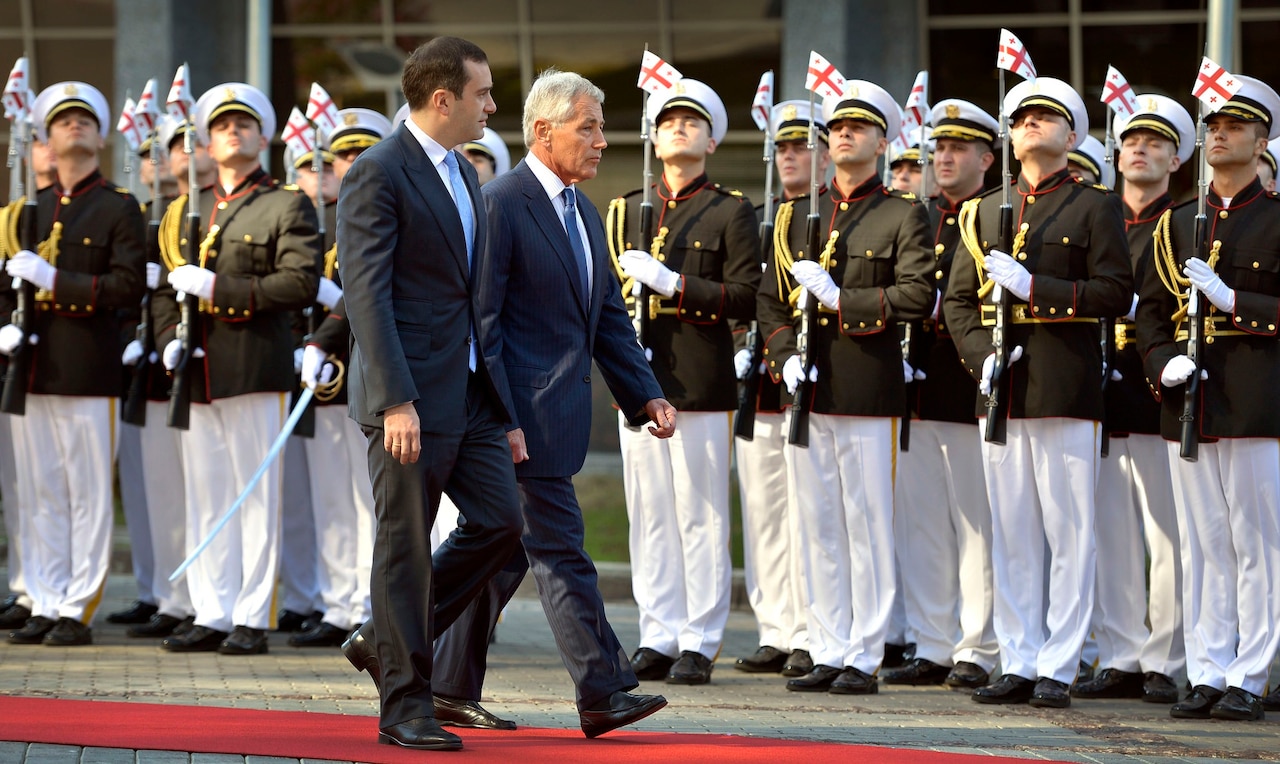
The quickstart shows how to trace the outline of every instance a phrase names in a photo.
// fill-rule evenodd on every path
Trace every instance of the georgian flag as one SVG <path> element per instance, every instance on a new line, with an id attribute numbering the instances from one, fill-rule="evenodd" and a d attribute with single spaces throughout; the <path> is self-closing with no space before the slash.
<path id="1" fill-rule="evenodd" d="M 332 99 L 324 88 L 317 83 L 313 82 L 311 88 L 305 116 L 318 129 L 325 134 L 329 134 L 339 126 L 338 110 Z"/>
<path id="2" fill-rule="evenodd" d="M 679 80 L 683 78 L 682 74 L 670 64 L 652 52 L 646 49 L 643 55 L 642 63 L 637 85 L 641 89 L 651 93 L 657 93 L 669 88 Z"/>
<path id="3" fill-rule="evenodd" d="M 826 97 L 840 97 L 845 89 L 846 81 L 842 74 L 826 59 L 815 51 L 811 51 L 807 73 L 805 88 L 819 96 Z"/>
<path id="4" fill-rule="evenodd" d="M 899 155 L 909 149 L 912 141 L 919 138 L 919 130 L 921 126 L 920 115 L 917 111 L 911 108 L 902 109 L 901 125 L 899 133 L 892 143 Z"/>
<path id="5" fill-rule="evenodd" d="M 30 91 L 28 80 L 28 61 L 26 57 L 20 57 L 16 61 L 4 88 L 2 98 L 5 111 L 4 115 L 6 119 L 15 120 L 21 120 L 27 117 L 31 106 Z"/>
<path id="6" fill-rule="evenodd" d="M 142 142 L 143 138 L 138 128 L 134 113 L 136 105 L 134 98 L 130 97 L 125 100 L 116 129 L 125 139 L 131 153 L 136 153 Z"/>
<path id="7" fill-rule="evenodd" d="M 133 112 L 135 123 L 143 136 L 149 136 L 154 130 L 160 115 L 156 97 L 157 83 L 156 78 L 151 78 L 147 82 Z"/>
<path id="8" fill-rule="evenodd" d="M 188 64 L 184 62 L 177 70 L 166 100 L 166 109 L 168 113 L 175 121 L 189 123 L 191 122 L 195 103 L 190 86 L 190 73 Z"/>
<path id="9" fill-rule="evenodd" d="M 1134 92 L 1124 76 L 1113 66 L 1109 66 L 1108 72 L 1100 100 L 1118 115 L 1128 116 L 1135 113 L 1138 106 Z"/>
<path id="10" fill-rule="evenodd" d="M 1192 93 L 1211 112 L 1216 110 L 1232 98 L 1244 84 L 1238 78 L 1209 58 L 1205 56 L 1202 61 Z"/>
<path id="11" fill-rule="evenodd" d="M 928 77 L 928 71 L 920 71 L 917 75 L 905 105 L 905 113 L 913 118 L 912 129 L 918 128 L 926 122 L 930 109 L 927 99 Z M 904 121 L 902 132 L 906 132 L 908 128 Z"/>
<path id="12" fill-rule="evenodd" d="M 1020 39 L 1008 30 L 1001 28 L 997 60 L 997 67 L 1017 74 L 1026 79 L 1035 79 L 1037 75 L 1034 65 L 1029 54 Z"/>
<path id="13" fill-rule="evenodd" d="M 300 157 L 313 150 L 312 131 L 309 121 L 295 105 L 291 112 L 282 134 L 282 138 L 294 158 Z"/>
<path id="14" fill-rule="evenodd" d="M 771 69 L 762 74 L 752 103 L 751 114 L 753 119 L 761 131 L 768 131 L 773 101 L 774 74 Z"/>

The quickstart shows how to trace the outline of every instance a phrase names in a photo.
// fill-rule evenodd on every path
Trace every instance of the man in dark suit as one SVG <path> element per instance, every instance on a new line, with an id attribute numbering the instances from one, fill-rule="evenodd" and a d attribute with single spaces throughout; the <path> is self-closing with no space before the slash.
<path id="1" fill-rule="evenodd" d="M 484 270 L 485 214 L 474 169 L 450 147 L 480 137 L 488 115 L 493 113 L 492 78 L 483 50 L 465 40 L 441 37 L 416 49 L 406 62 L 401 84 L 412 113 L 391 137 L 362 153 L 345 178 L 338 213 L 338 242 L 347 314 L 354 340 L 349 373 L 349 410 L 369 440 L 368 456 L 377 520 L 371 583 L 372 617 L 343 647 L 348 659 L 379 681 L 381 698 L 380 742 L 424 749 L 459 749 L 462 740 L 440 728 L 435 719 L 431 683 L 433 629 L 447 627 L 518 547 L 520 526 L 513 468 L 504 428 L 511 414 L 494 387 L 491 346 L 498 339 L 480 320 L 472 278 Z M 429 533 L 443 491 L 447 491 L 467 520 L 431 558 Z"/>
<path id="2" fill-rule="evenodd" d="M 653 436 L 666 439 L 674 432 L 676 411 L 666 400 L 636 341 L 616 280 L 609 269 L 608 249 L 600 215 L 574 184 L 594 177 L 606 142 L 603 136 L 602 91 L 580 75 L 552 70 L 543 71 L 528 95 L 523 118 L 524 138 L 530 154 L 515 169 L 486 185 L 484 193 L 488 225 L 486 268 L 479 280 L 483 332 L 501 338 L 501 344 L 486 347 L 486 362 L 513 417 L 507 432 L 516 471 L 525 526 L 522 554 L 513 555 L 506 569 L 491 580 L 483 595 L 436 644 L 437 682 L 437 717 L 443 723 L 492 728 L 514 728 L 478 706 L 488 639 L 495 619 L 531 567 L 563 660 L 574 682 L 581 726 L 587 737 L 594 737 L 652 714 L 667 704 L 664 697 L 629 694 L 638 684 L 625 653 L 607 621 L 593 563 L 583 548 L 583 519 L 570 478 L 584 465 L 591 419 L 591 364 L 594 359 L 622 411 L 635 425 L 651 419 Z"/>

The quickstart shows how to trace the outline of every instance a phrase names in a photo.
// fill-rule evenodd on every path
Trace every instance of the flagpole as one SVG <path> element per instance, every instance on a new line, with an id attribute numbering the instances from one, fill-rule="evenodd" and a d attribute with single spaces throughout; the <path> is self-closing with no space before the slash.
<path id="1" fill-rule="evenodd" d="M 642 193 L 639 220 L 639 229 L 641 248 L 647 252 L 650 248 L 652 240 L 653 213 L 652 194 L 653 177 L 652 168 L 652 138 L 650 121 L 648 115 L 648 104 L 651 92 L 643 88 L 641 118 L 642 160 Z M 649 318 L 648 305 L 650 292 L 638 279 L 634 282 L 632 291 L 634 312 L 632 317 L 634 330 L 639 343 L 648 358 L 652 352 L 647 346 Z M 647 42 L 644 50 L 647 55 L 649 49 Z"/>
<path id="2" fill-rule="evenodd" d="M 995 357 L 990 381 L 990 389 L 985 402 L 986 414 L 984 438 L 987 442 L 1002 445 L 1006 443 L 1008 401 L 1006 396 L 1001 400 L 1000 388 L 1007 365 L 1008 354 L 1005 333 L 1010 311 L 1007 296 L 999 283 L 992 283 L 991 300 L 995 307 L 995 322 L 992 333 L 993 350 Z M 1009 122 L 1004 103 L 1006 94 L 1005 68 L 998 67 L 1000 128 L 1002 172 L 1001 203 L 999 210 L 998 239 L 998 249 L 1012 255 L 1012 221 Z"/>
<path id="3" fill-rule="evenodd" d="M 788 443 L 800 447 L 809 447 L 809 417 L 813 390 L 810 377 L 815 366 L 815 359 L 812 349 L 812 331 L 817 323 L 817 300 L 801 287 L 798 305 L 801 315 L 800 329 L 796 334 L 796 344 L 802 370 L 801 378 L 796 385 L 790 416 Z M 821 263 L 818 249 L 820 239 L 818 157 L 816 149 L 815 100 L 815 91 L 809 88 L 809 124 L 807 146 L 810 156 L 811 179 L 804 259 Z"/>
<path id="4" fill-rule="evenodd" d="M 919 128 L 919 137 L 920 153 L 917 161 L 921 170 L 920 198 L 926 201 L 929 197 L 929 169 L 930 163 L 928 158 L 929 154 L 925 134 L 925 123 L 928 118 L 927 114 L 922 113 Z M 921 105 L 928 107 L 928 80 L 926 71 L 926 77 L 922 84 Z"/>

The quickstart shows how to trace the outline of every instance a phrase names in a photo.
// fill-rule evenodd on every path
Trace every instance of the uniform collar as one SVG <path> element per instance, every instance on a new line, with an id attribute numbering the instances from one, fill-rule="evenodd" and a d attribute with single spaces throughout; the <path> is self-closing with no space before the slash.
<path id="1" fill-rule="evenodd" d="M 980 186 L 973 194 L 954 201 L 944 192 L 940 192 L 938 196 L 933 199 L 933 203 L 937 209 L 941 212 L 953 213 L 958 212 L 963 203 L 978 196 L 982 195 L 984 189 Z"/>
<path id="2" fill-rule="evenodd" d="M 1124 204 L 1124 217 L 1127 224 L 1131 225 L 1149 222 L 1157 217 L 1173 204 L 1172 198 L 1167 192 L 1135 213 L 1128 206 Z"/>
<path id="3" fill-rule="evenodd" d="M 220 201 L 228 201 L 243 195 L 250 189 L 271 180 L 264 169 L 260 165 L 244 179 L 229 193 L 224 193 L 220 184 L 214 183 L 214 196 Z"/>
<path id="4" fill-rule="evenodd" d="M 1023 195 L 1048 193 L 1057 189 L 1069 182 L 1074 182 L 1075 178 L 1070 173 L 1066 166 L 1043 179 L 1033 189 L 1024 176 L 1019 175 L 1017 186 L 1017 192 Z"/>
<path id="5" fill-rule="evenodd" d="M 833 193 L 834 201 L 854 201 L 862 198 L 883 188 L 883 184 L 879 175 L 873 175 L 846 195 L 833 179 L 831 186 Z"/>
<path id="6" fill-rule="evenodd" d="M 100 170 L 95 170 L 79 182 L 69 191 L 64 191 L 56 181 L 51 187 L 58 196 L 63 197 L 73 197 L 78 196 L 94 186 L 102 183 L 102 176 Z"/>
<path id="7" fill-rule="evenodd" d="M 1244 189 L 1231 198 L 1230 207 L 1234 210 L 1242 205 L 1256 200 L 1264 192 L 1259 180 L 1255 177 Z M 1206 201 L 1208 205 L 1216 209 L 1224 209 L 1221 198 L 1211 182 Z"/>
<path id="8" fill-rule="evenodd" d="M 659 197 L 664 201 L 681 201 L 692 196 L 709 184 L 707 174 L 703 173 L 672 196 L 665 180 L 665 174 L 662 178 L 660 183 L 655 186 Z"/>

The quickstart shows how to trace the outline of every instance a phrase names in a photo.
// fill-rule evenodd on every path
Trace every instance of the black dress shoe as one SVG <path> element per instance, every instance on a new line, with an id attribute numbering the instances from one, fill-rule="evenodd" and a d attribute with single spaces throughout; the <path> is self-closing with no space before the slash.
<path id="1" fill-rule="evenodd" d="M 878 694 L 878 683 L 876 677 L 853 667 L 846 667 L 831 683 L 829 690 L 830 694 L 851 695 Z"/>
<path id="2" fill-rule="evenodd" d="M 217 651 L 224 655 L 245 655 L 264 654 L 268 652 L 268 644 L 265 630 L 239 625 L 218 645 Z"/>
<path id="3" fill-rule="evenodd" d="M 791 652 L 779 673 L 783 676 L 788 677 L 798 677 L 803 676 L 813 669 L 813 663 L 810 655 L 807 650 L 797 649 Z"/>
<path id="4" fill-rule="evenodd" d="M 948 674 L 944 683 L 949 687 L 960 689 L 974 689 L 984 686 L 990 682 L 989 672 L 983 669 L 975 663 L 962 661 L 957 663 Z"/>
<path id="5" fill-rule="evenodd" d="M 665 679 L 667 684 L 696 685 L 709 683 L 713 665 L 712 659 L 694 651 L 682 651 L 680 658 L 675 661 Z"/>
<path id="6" fill-rule="evenodd" d="M 372 641 L 365 638 L 361 628 L 356 628 L 341 646 L 343 654 L 358 671 L 367 671 L 380 695 L 380 683 L 381 677 L 379 661 Z"/>
<path id="7" fill-rule="evenodd" d="M 1149 703 L 1170 704 L 1177 702 L 1179 695 L 1178 688 L 1171 678 L 1166 675 L 1156 672 L 1147 672 L 1144 676 L 1143 683 L 1142 700 Z"/>
<path id="8" fill-rule="evenodd" d="M 288 640 L 288 644 L 295 647 L 340 647 L 348 637 L 348 631 L 326 622 L 320 622 L 317 626 L 307 631 L 291 635 Z"/>
<path id="9" fill-rule="evenodd" d="M 1097 699 L 1108 698 L 1119 698 L 1134 699 L 1143 697 L 1143 675 L 1139 672 L 1129 672 L 1111 668 L 1104 668 L 1092 679 L 1075 685 L 1070 692 L 1073 697 Z"/>
<path id="10" fill-rule="evenodd" d="M 129 608 L 109 614 L 106 619 L 109 623 L 124 624 L 145 624 L 159 611 L 157 605 L 137 600 Z"/>
<path id="11" fill-rule="evenodd" d="M 421 717 L 380 729 L 378 740 L 380 744 L 396 745 L 406 748 L 424 750 L 461 750 L 463 746 L 461 738 L 454 734 L 442 729 L 435 719 L 428 717 Z"/>
<path id="12" fill-rule="evenodd" d="M 950 667 L 940 665 L 923 658 L 915 658 L 900 667 L 888 670 L 882 675 L 886 684 L 921 685 L 941 684 L 950 674 Z"/>
<path id="13" fill-rule="evenodd" d="M 1239 687 L 1229 687 L 1219 700 L 1210 707 L 1210 718 L 1225 720 L 1248 721 L 1262 720 L 1265 715 L 1264 709 L 1258 697 Z"/>
<path id="14" fill-rule="evenodd" d="M 733 667 L 739 670 L 751 673 L 775 673 L 781 670 L 788 661 L 788 653 L 769 646 L 760 646 L 752 656 L 737 659 Z"/>
<path id="15" fill-rule="evenodd" d="M 13 631 L 9 634 L 9 642 L 16 644 L 40 644 L 44 638 L 54 627 L 56 623 L 53 619 L 42 616 L 35 616 L 28 619 L 20 629 Z"/>
<path id="16" fill-rule="evenodd" d="M 60 617 L 54 626 L 43 638 L 43 644 L 50 646 L 80 646 L 92 644 L 92 632 L 90 627 L 80 621 L 67 617 Z"/>
<path id="17" fill-rule="evenodd" d="M 1198 685 L 1193 687 L 1189 695 L 1183 700 L 1174 704 L 1170 710 L 1171 717 L 1186 719 L 1208 719 L 1213 705 L 1224 696 L 1224 692 L 1208 685 Z"/>
<path id="18" fill-rule="evenodd" d="M 630 660 L 631 667 L 638 680 L 660 680 L 665 678 L 676 660 L 649 648 L 640 647 L 633 655 Z"/>
<path id="19" fill-rule="evenodd" d="M 1265 711 L 1280 711 L 1280 688 L 1278 688 L 1260 699 L 1260 703 Z"/>
<path id="20" fill-rule="evenodd" d="M 809 672 L 803 676 L 791 679 L 786 684 L 786 690 L 800 692 L 827 692 L 830 688 L 833 681 L 843 673 L 843 668 L 829 666 L 818 664 Z"/>
<path id="21" fill-rule="evenodd" d="M 172 634 L 174 636 L 180 636 L 186 634 L 194 628 L 194 615 L 189 615 L 181 620 L 174 628 Z"/>
<path id="22" fill-rule="evenodd" d="M 31 617 L 31 610 L 15 602 L 0 610 L 0 629 L 21 629 Z"/>
<path id="23" fill-rule="evenodd" d="M 279 632 L 288 632 L 288 633 L 304 631 L 304 624 L 315 615 L 315 619 L 317 623 L 322 619 L 323 614 L 316 615 L 315 613 L 301 613 L 283 608 L 277 615 L 277 625 L 275 630 Z"/>
<path id="24" fill-rule="evenodd" d="M 1039 708 L 1066 708 L 1070 706 L 1071 700 L 1070 688 L 1067 684 L 1048 677 L 1040 677 L 1035 686 L 1032 696 L 1028 702 L 1031 706 Z"/>
<path id="25" fill-rule="evenodd" d="M 514 721 L 502 719 L 483 708 L 479 702 L 434 695 L 434 713 L 436 721 L 443 726 L 449 726 L 501 730 L 513 730 L 518 727 Z"/>
<path id="26" fill-rule="evenodd" d="M 223 640 L 227 638 L 229 633 L 203 626 L 193 625 L 192 629 L 181 635 L 175 635 L 165 638 L 161 645 L 163 649 L 173 652 L 209 652 L 216 651 Z"/>
<path id="27" fill-rule="evenodd" d="M 907 648 L 907 644 L 900 644 L 886 643 L 884 647 L 884 656 L 882 660 L 882 668 L 896 668 L 904 665 L 907 659 L 905 655 Z"/>
<path id="28" fill-rule="evenodd" d="M 594 738 L 618 728 L 638 721 L 654 713 L 667 705 L 667 701 L 663 695 L 634 695 L 626 692 L 618 691 L 610 695 L 607 699 L 580 712 L 580 725 L 586 737 Z"/>
<path id="29" fill-rule="evenodd" d="M 135 638 L 161 638 L 173 635 L 175 628 L 183 621 L 177 617 L 157 612 L 147 623 L 131 626 L 126 631 L 127 636 Z"/>
<path id="30" fill-rule="evenodd" d="M 986 704 L 1018 704 L 1027 703 L 1031 698 L 1034 692 L 1036 684 L 1033 680 L 1010 674 L 1005 674 L 995 682 L 975 689 L 971 697 L 976 702 Z"/>
<path id="31" fill-rule="evenodd" d="M 1076 680 L 1076 684 L 1087 682 L 1094 678 L 1095 672 L 1094 665 L 1081 659 L 1078 665 Z"/>

